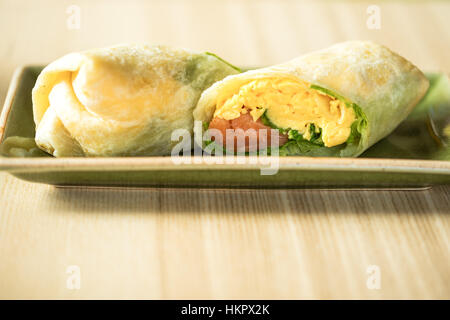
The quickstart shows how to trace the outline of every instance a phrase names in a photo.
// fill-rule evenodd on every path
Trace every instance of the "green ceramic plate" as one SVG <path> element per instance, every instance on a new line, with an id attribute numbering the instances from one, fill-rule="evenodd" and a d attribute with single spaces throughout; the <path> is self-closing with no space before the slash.
<path id="1" fill-rule="evenodd" d="M 413 188 L 450 183 L 450 83 L 446 74 L 428 74 L 431 85 L 428 93 L 410 116 L 389 136 L 372 147 L 359 158 L 327 158 L 285 157 L 279 158 L 278 173 L 270 175 L 260 173 L 267 165 L 259 164 L 265 159 L 245 157 L 234 157 L 229 164 L 206 164 L 201 158 L 191 157 L 191 164 L 174 164 L 170 157 L 96 158 L 53 158 L 42 152 L 36 151 L 17 157 L 0 157 L 0 168 L 23 180 L 63 186 L 106 186 L 205 187 L 304 188 L 308 187 L 325 188 Z M 16 136 L 33 138 L 35 129 L 32 117 L 31 91 L 42 66 L 29 66 L 17 70 L 11 83 L 0 120 L 0 147 L 4 150 L 9 149 L 8 138 Z"/>

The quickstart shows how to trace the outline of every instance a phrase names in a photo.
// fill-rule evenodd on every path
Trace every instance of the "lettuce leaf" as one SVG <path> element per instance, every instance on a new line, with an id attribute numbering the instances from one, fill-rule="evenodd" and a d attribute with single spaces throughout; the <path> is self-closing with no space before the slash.
<path id="1" fill-rule="evenodd" d="M 324 145 L 323 142 L 321 135 L 322 133 L 322 129 L 320 128 L 316 128 L 314 124 L 310 124 L 309 128 L 310 132 L 310 139 L 308 140 L 304 139 L 303 135 L 296 130 L 294 130 L 290 129 L 288 132 L 288 136 L 289 140 L 304 141 L 306 141 L 322 146 Z"/>
<path id="2" fill-rule="evenodd" d="M 213 57 L 226 64 L 227 65 L 240 73 L 244 72 L 239 67 L 235 66 L 227 61 L 223 59 L 217 55 L 213 53 L 209 52 L 205 52 L 205 54 Z"/>
<path id="3" fill-rule="evenodd" d="M 304 140 L 290 140 L 279 149 L 279 156 L 291 156 L 295 155 L 308 156 L 336 156 L 340 150 L 339 146 L 332 147 L 330 148 L 319 145 L 303 139 Z"/>

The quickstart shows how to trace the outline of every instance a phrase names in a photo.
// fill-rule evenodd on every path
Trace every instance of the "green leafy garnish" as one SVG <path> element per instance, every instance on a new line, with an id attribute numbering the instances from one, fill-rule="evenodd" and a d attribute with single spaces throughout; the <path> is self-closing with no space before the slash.
<path id="1" fill-rule="evenodd" d="M 321 128 L 316 128 L 314 124 L 310 124 L 309 128 L 310 132 L 310 139 L 308 140 L 304 139 L 302 134 L 300 133 L 296 130 L 288 128 L 282 128 L 278 127 L 268 118 L 267 114 L 267 110 L 266 110 L 261 117 L 261 121 L 262 121 L 264 125 L 271 127 L 271 128 L 279 130 L 281 134 L 287 134 L 290 141 L 291 140 L 303 140 L 311 142 L 323 146 L 323 142 L 321 136 L 322 132 Z"/>
<path id="2" fill-rule="evenodd" d="M 322 129 L 320 128 L 316 128 L 314 124 L 310 124 L 309 127 L 310 135 L 310 139 L 308 140 L 304 138 L 302 134 L 295 130 L 290 129 L 288 133 L 288 138 L 291 140 L 305 140 L 310 142 L 316 144 L 323 146 L 323 143 L 321 135 L 322 135 Z"/>
<path id="3" fill-rule="evenodd" d="M 279 156 L 290 156 L 294 155 L 311 156 L 333 156 L 337 154 L 339 150 L 339 146 L 332 147 L 330 148 L 319 145 L 306 140 L 291 140 L 279 148 Z"/>
<path id="4" fill-rule="evenodd" d="M 229 66 L 240 73 L 242 72 L 242 70 L 236 66 L 232 65 L 232 64 L 225 60 L 213 53 L 209 52 L 205 52 L 205 54 L 216 58 L 217 59 Z"/>

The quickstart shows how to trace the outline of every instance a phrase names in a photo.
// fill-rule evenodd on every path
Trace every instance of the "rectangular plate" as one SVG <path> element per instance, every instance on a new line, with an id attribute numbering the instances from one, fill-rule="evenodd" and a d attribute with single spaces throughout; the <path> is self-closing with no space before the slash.
<path id="1" fill-rule="evenodd" d="M 358 158 L 322 158 L 300 157 L 280 157 L 278 174 L 270 175 L 262 175 L 260 161 L 265 159 L 246 157 L 234 157 L 232 164 L 206 164 L 201 158 L 191 157 L 191 164 L 173 164 L 171 157 L 76 158 L 55 158 L 44 155 L 36 157 L 0 157 L 0 168 L 21 179 L 61 186 L 101 186 L 206 187 L 284 188 L 415 188 L 450 183 L 450 148 L 436 126 L 446 126 L 449 131 L 450 107 L 450 86 L 448 76 L 441 74 L 428 74 L 431 84 L 430 90 L 408 119 L 403 122 L 392 134 L 375 145 Z M 0 143 L 10 136 L 34 137 L 35 129 L 32 113 L 31 92 L 42 66 L 26 66 L 16 71 L 11 82 L 0 120 Z"/>

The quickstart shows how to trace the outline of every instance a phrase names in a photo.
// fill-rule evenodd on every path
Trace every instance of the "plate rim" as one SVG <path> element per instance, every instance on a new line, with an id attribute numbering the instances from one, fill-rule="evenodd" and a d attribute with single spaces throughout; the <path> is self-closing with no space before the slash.
<path id="1" fill-rule="evenodd" d="M 0 143 L 4 142 L 3 141 L 3 137 L 7 123 L 8 118 L 12 107 L 16 92 L 17 92 L 19 82 L 20 82 L 26 69 L 33 66 L 20 66 L 14 70 L 7 92 L 6 96 L 0 116 Z"/>

